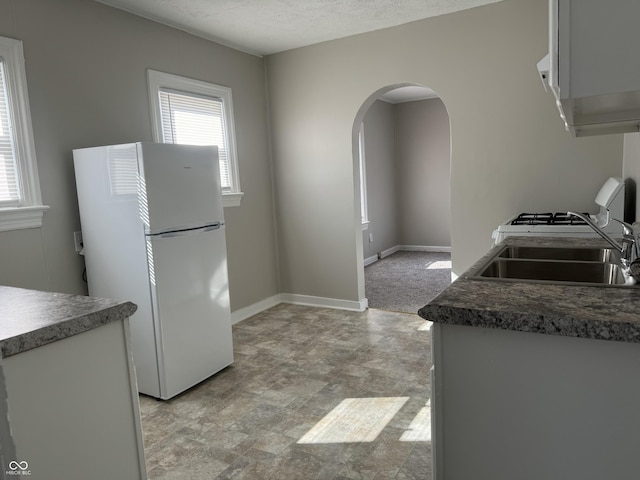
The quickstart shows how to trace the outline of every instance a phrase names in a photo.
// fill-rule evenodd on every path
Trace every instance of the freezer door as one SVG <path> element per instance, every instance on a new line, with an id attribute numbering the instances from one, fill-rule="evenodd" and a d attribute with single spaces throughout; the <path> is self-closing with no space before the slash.
<path id="1" fill-rule="evenodd" d="M 217 147 L 150 143 L 139 143 L 138 147 L 139 169 L 144 186 L 139 197 L 141 214 L 145 220 L 148 234 L 201 226 L 217 221 L 223 222 L 223 212 Z"/>
<path id="2" fill-rule="evenodd" d="M 161 398 L 168 399 L 214 374 L 233 362 L 233 351 L 228 286 L 225 232 L 222 226 L 216 229 L 152 236 L 148 240 L 153 268 L 151 273 L 156 327 L 160 340 L 158 344 L 158 361 L 159 365 Z"/>

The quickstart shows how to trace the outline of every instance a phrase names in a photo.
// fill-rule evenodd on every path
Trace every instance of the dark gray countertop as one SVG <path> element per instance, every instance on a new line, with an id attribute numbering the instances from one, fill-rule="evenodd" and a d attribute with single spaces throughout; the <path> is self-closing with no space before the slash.
<path id="1" fill-rule="evenodd" d="M 7 357 L 93 329 L 111 322 L 127 318 L 135 312 L 137 308 L 133 303 L 83 296 L 37 291 L 12 287 L 0 286 L 0 350 L 3 357 Z"/>
<path id="2" fill-rule="evenodd" d="M 479 264 L 495 254 L 504 245 L 526 245 L 547 246 L 564 245 L 579 246 L 584 245 L 607 246 L 602 240 L 594 238 L 508 237 L 503 243 L 491 250 L 468 271 L 462 275 L 443 292 L 420 310 L 418 315 L 427 320 L 442 323 L 576 337 L 631 342 L 640 342 L 640 287 L 611 287 L 551 284 L 471 278 L 468 272 L 472 272 Z"/>

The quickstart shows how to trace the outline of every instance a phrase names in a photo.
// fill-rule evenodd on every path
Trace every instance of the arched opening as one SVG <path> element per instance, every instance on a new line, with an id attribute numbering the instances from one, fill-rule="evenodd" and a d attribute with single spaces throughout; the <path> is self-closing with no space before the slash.
<path id="1" fill-rule="evenodd" d="M 358 111 L 353 126 L 354 184 L 356 211 L 356 242 L 358 257 L 358 285 L 361 304 L 376 308 L 414 313 L 449 284 L 451 277 L 451 247 L 450 180 L 451 158 L 449 116 L 443 101 L 436 92 L 424 86 L 412 84 L 388 85 L 369 96 Z"/>

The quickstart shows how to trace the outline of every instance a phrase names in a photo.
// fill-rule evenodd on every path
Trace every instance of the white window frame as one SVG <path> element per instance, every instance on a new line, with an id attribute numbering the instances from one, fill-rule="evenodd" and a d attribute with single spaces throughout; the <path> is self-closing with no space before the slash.
<path id="1" fill-rule="evenodd" d="M 20 198 L 18 206 L 4 207 L 0 208 L 0 231 L 41 227 L 43 214 L 49 207 L 42 204 L 39 180 L 36 161 L 35 148 L 28 96 L 24 55 L 21 41 L 5 37 L 0 37 L 0 55 L 5 67 L 5 76 L 10 114 L 10 120 L 13 136 L 20 193 Z"/>
<path id="2" fill-rule="evenodd" d="M 177 90 L 185 93 L 219 98 L 222 100 L 228 144 L 228 152 L 229 172 L 231 187 L 230 191 L 223 191 L 223 206 L 228 207 L 239 206 L 244 195 L 241 189 L 238 168 L 232 97 L 231 88 L 167 73 L 148 69 L 149 100 L 151 112 L 153 136 L 155 142 L 163 142 L 162 123 L 159 94 L 161 88 Z"/>

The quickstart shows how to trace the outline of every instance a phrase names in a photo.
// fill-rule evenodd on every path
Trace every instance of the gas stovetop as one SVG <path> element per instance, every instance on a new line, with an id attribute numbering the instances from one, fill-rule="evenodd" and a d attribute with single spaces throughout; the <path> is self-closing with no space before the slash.
<path id="1" fill-rule="evenodd" d="M 511 225 L 586 225 L 586 222 L 577 217 L 568 215 L 566 212 L 557 212 L 555 213 L 522 213 L 511 221 Z M 588 217 L 588 213 L 583 214 Z"/>

